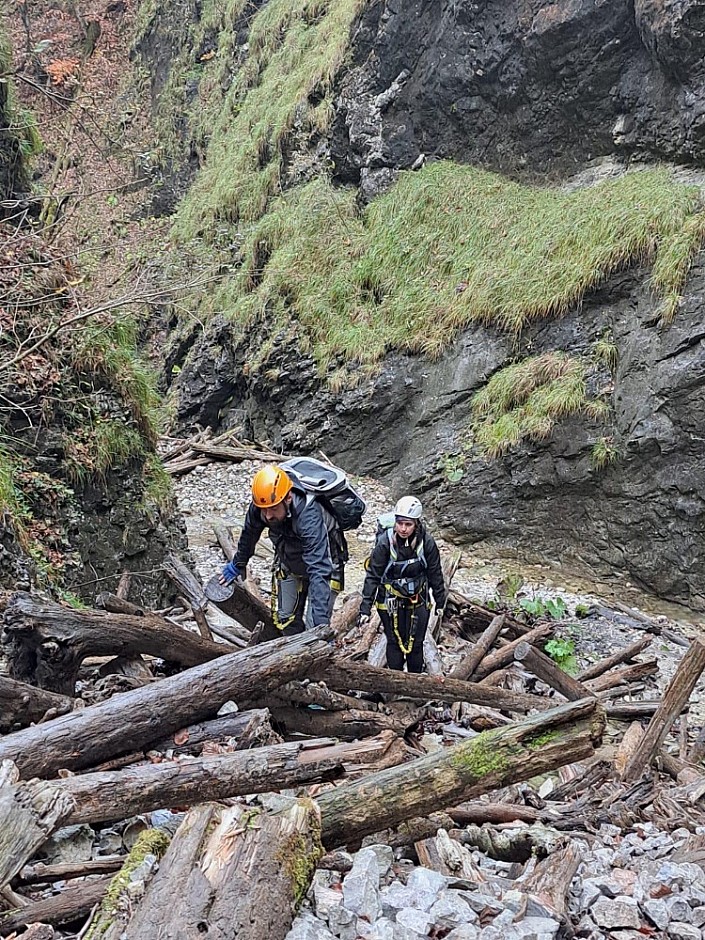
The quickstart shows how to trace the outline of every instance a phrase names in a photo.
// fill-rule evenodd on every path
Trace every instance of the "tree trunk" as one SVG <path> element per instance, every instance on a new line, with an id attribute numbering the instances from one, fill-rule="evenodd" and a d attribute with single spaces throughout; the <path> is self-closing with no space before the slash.
<path id="1" fill-rule="evenodd" d="M 103 898 L 111 881 L 111 876 L 105 876 L 98 879 L 83 882 L 66 888 L 59 893 L 44 900 L 35 901 L 16 911 L 0 915 L 0 935 L 6 936 L 24 926 L 40 922 L 55 924 L 71 923 L 87 916 L 91 911 Z"/>
<path id="2" fill-rule="evenodd" d="M 705 667 L 705 644 L 698 640 L 693 640 L 690 647 L 682 659 L 658 709 L 651 720 L 642 743 L 625 768 L 623 779 L 627 782 L 635 781 L 650 764 L 658 752 L 675 719 L 679 716 L 684 706 L 687 702 Z"/>
<path id="3" fill-rule="evenodd" d="M 75 699 L 47 691 L 0 675 L 0 733 L 6 733 L 44 719 L 64 714 L 71 711 L 76 703 Z"/>
<path id="4" fill-rule="evenodd" d="M 160 940 L 199 940 L 205 933 L 212 940 L 283 940 L 290 928 L 295 911 L 305 894 L 321 853 L 320 830 L 315 807 L 308 801 L 298 801 L 279 814 L 268 815 L 240 806 L 225 808 L 211 805 L 201 806 L 191 812 L 181 825 L 143 899 L 124 934 L 126 940 L 154 940 L 157 925 Z"/>
<path id="5" fill-rule="evenodd" d="M 516 887 L 523 892 L 533 895 L 552 910 L 558 919 L 565 922 L 568 892 L 581 860 L 580 848 L 575 842 L 571 842 L 564 848 L 554 853 L 537 865 L 528 875 L 517 880 Z"/>
<path id="6" fill-rule="evenodd" d="M 220 755 L 136 766 L 120 771 L 98 772 L 78 775 L 51 783 L 57 790 L 71 797 L 75 806 L 70 815 L 70 824 L 113 821 L 168 806 L 190 806 L 199 802 L 293 787 L 308 783 L 332 780 L 344 775 L 346 756 L 355 757 L 356 749 L 353 745 L 329 745 L 327 740 L 291 742 Z"/>
<path id="7" fill-rule="evenodd" d="M 593 694 L 590 690 L 572 677 L 546 655 L 533 647 L 528 642 L 520 641 L 514 652 L 514 659 L 526 667 L 532 674 L 565 697 L 570 701 L 577 701 Z"/>
<path id="8" fill-rule="evenodd" d="M 309 674 L 331 656 L 331 648 L 322 637 L 328 634 L 319 630 L 277 640 L 263 647 L 234 653 L 92 706 L 29 729 L 19 731 L 0 739 L 0 757 L 15 760 L 23 777 L 53 775 L 61 768 L 80 769 L 127 752 L 139 750 L 159 736 L 170 734 L 183 727 L 213 717 L 227 700 L 244 701 L 265 694 L 280 684 Z"/>
<path id="9" fill-rule="evenodd" d="M 345 740 L 353 740 L 375 735 L 387 730 L 402 735 L 420 719 L 423 711 L 416 709 L 413 715 L 397 717 L 375 712 L 354 710 L 338 711 L 280 706 L 273 704 L 271 709 L 272 717 L 276 724 L 282 728 L 285 735 L 297 733 L 320 737 L 328 735 Z"/>
<path id="10" fill-rule="evenodd" d="M 407 818 L 423 815 L 442 806 L 448 806 L 590 756 L 604 729 L 604 715 L 595 698 L 563 705 L 518 723 L 482 733 L 472 740 L 427 755 L 402 766 L 388 769 L 321 794 L 318 799 L 322 817 L 323 841 L 327 848 L 333 848 L 392 826 Z"/>
<path id="11" fill-rule="evenodd" d="M 656 660 L 649 660 L 645 662 L 639 662 L 588 681 L 585 686 L 593 693 L 599 693 L 633 681 L 638 681 L 648 676 L 655 675 L 658 671 L 658 664 Z"/>
<path id="12" fill-rule="evenodd" d="M 496 860 L 525 863 L 533 856 L 543 858 L 555 851 L 565 842 L 565 836 L 537 821 L 534 825 L 499 830 L 483 825 L 469 824 L 462 830 L 451 830 L 449 835 L 464 845 L 469 845 L 479 849 L 482 853 Z"/>
<path id="13" fill-rule="evenodd" d="M 0 889 L 7 885 L 52 833 L 68 816 L 73 809 L 74 803 L 70 795 L 43 781 L 33 780 L 19 784 L 17 770 L 11 762 L 3 761 L 0 765 Z"/>
<path id="14" fill-rule="evenodd" d="M 129 656 L 146 653 L 188 666 L 206 662 L 224 654 L 227 650 L 223 646 L 203 640 L 200 636 L 178 627 L 159 617 L 112 614 L 97 610 L 75 610 L 47 600 L 40 600 L 23 591 L 14 595 L 4 614 L 5 630 L 12 640 L 11 668 L 14 677 L 65 695 L 74 695 L 77 670 L 86 656 L 118 655 Z"/>
<path id="15" fill-rule="evenodd" d="M 249 631 L 254 631 L 258 624 L 262 624 L 264 628 L 261 642 L 281 636 L 280 632 L 275 628 L 270 608 L 263 599 L 250 592 L 242 581 L 234 581 L 228 584 L 221 584 L 219 580 L 219 572 L 211 578 L 206 585 L 205 589 L 206 597 L 228 616 L 235 620 Z"/>
<path id="16" fill-rule="evenodd" d="M 147 750 L 164 752 L 172 751 L 174 755 L 186 754 L 199 755 L 205 744 L 219 744 L 226 741 L 231 750 L 243 750 L 256 746 L 276 743 L 280 740 L 271 727 L 269 709 L 261 708 L 235 713 L 177 730 L 173 735 L 148 745 Z"/>
<path id="17" fill-rule="evenodd" d="M 471 651 L 450 673 L 451 678 L 465 681 L 469 680 L 494 643 L 504 625 L 506 615 L 498 614 L 491 622 L 476 642 Z"/>
<path id="18" fill-rule="evenodd" d="M 530 645 L 538 644 L 552 634 L 553 624 L 546 622 L 539 624 L 526 634 L 510 642 L 506 642 L 500 649 L 495 650 L 487 655 L 476 668 L 474 674 L 475 681 L 479 681 L 487 677 L 493 672 L 513 662 L 516 649 L 523 643 Z"/>
<path id="19" fill-rule="evenodd" d="M 630 645 L 605 658 L 598 661 L 578 674 L 578 680 L 584 682 L 602 675 L 607 672 L 615 666 L 630 661 L 645 649 L 653 642 L 653 635 L 646 635 Z"/>
<path id="20" fill-rule="evenodd" d="M 432 699 L 439 701 L 464 701 L 510 711 L 526 712 L 533 708 L 545 709 L 551 704 L 542 697 L 496 689 L 470 682 L 383 669 L 365 664 L 336 659 L 331 663 L 327 663 L 318 671 L 318 675 L 329 687 L 342 691 L 355 690 L 369 692 L 394 693 L 423 700 Z"/>

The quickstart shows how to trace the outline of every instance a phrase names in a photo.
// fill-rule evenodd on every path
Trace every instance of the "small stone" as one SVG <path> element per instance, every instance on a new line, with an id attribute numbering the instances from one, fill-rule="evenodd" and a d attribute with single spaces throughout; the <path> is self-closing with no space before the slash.
<path id="1" fill-rule="evenodd" d="M 390 845 L 383 844 L 371 844 L 364 847 L 358 854 L 359 855 L 363 852 L 372 852 L 376 857 L 378 865 L 380 878 L 385 877 L 389 871 L 394 861 L 394 852 Z"/>
<path id="2" fill-rule="evenodd" d="M 407 881 L 407 886 L 416 891 L 427 893 L 437 894 L 447 886 L 448 882 L 447 878 L 434 870 L 422 867 L 417 867 L 411 873 Z"/>
<path id="3" fill-rule="evenodd" d="M 424 940 L 427 936 L 429 930 L 433 923 L 430 917 L 426 912 L 412 908 L 408 908 L 400 911 L 397 916 L 394 933 L 394 940 Z"/>
<path id="4" fill-rule="evenodd" d="M 628 927 L 637 928 L 641 925 L 636 901 L 632 898 L 624 896 L 612 899 L 602 896 L 596 901 L 591 910 L 590 914 L 599 926 L 609 928 Z"/>
<path id="5" fill-rule="evenodd" d="M 670 915 L 668 907 L 663 899 L 648 899 L 641 905 L 644 912 L 651 922 L 659 929 L 664 930 L 667 926 L 670 920 Z"/>
<path id="6" fill-rule="evenodd" d="M 373 922 L 381 915 L 382 909 L 379 892 L 379 864 L 375 852 L 369 849 L 363 849 L 355 856 L 352 870 L 345 876 L 343 883 L 343 903 L 346 909 Z"/>
<path id="7" fill-rule="evenodd" d="M 321 921 L 316 918 L 308 911 L 304 911 L 299 914 L 294 921 L 291 928 L 286 936 L 285 940 L 335 940 L 334 936 Z"/>
<path id="8" fill-rule="evenodd" d="M 373 924 L 370 924 L 361 919 L 357 919 L 357 935 L 364 940 L 395 940 L 395 924 L 387 918 L 382 917 Z"/>
<path id="9" fill-rule="evenodd" d="M 446 935 L 445 940 L 477 940 L 480 936 L 480 929 L 471 924 L 463 924 L 453 929 L 450 933 Z"/>
<path id="10" fill-rule="evenodd" d="M 556 913 L 532 895 L 528 895 L 518 890 L 511 890 L 503 893 L 502 898 L 502 903 L 508 908 L 515 913 L 521 911 L 523 917 L 553 919 Z"/>
<path id="11" fill-rule="evenodd" d="M 438 895 L 438 899 L 428 912 L 434 925 L 453 928 L 465 923 L 477 922 L 478 918 L 476 913 L 472 910 L 467 902 L 457 892 L 450 890 L 444 890 Z"/>
<path id="12" fill-rule="evenodd" d="M 669 919 L 673 921 L 689 923 L 691 921 L 692 909 L 686 898 L 678 895 L 674 895 L 664 901 L 669 911 Z"/>
<path id="13" fill-rule="evenodd" d="M 691 924 L 676 921 L 672 921 L 667 928 L 667 936 L 673 940 L 702 940 L 702 933 L 701 929 Z"/>
<path id="14" fill-rule="evenodd" d="M 502 909 L 502 904 L 494 897 L 485 892 L 489 886 L 484 884 L 483 892 L 477 891 L 465 891 L 459 892 L 461 896 L 469 905 L 474 912 L 485 917 L 493 917 L 498 915 Z"/>
<path id="15" fill-rule="evenodd" d="M 89 860 L 92 856 L 95 834 L 89 825 L 75 825 L 62 828 L 56 831 L 44 845 L 42 850 L 48 861 L 54 864 L 84 862 Z M 123 840 L 119 839 L 119 847 L 121 848 Z"/>
<path id="16" fill-rule="evenodd" d="M 380 898 L 384 916 L 395 917 L 397 911 L 412 906 L 414 901 L 418 900 L 418 895 L 411 889 L 396 880 L 380 891 Z M 432 902 L 427 906 L 430 908 Z"/>

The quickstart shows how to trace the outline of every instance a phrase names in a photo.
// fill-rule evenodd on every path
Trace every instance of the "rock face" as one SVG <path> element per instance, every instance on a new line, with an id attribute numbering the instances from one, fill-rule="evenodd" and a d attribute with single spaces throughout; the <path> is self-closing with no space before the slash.
<path id="1" fill-rule="evenodd" d="M 481 325 L 466 330 L 439 362 L 390 353 L 375 378 L 333 395 L 290 332 L 276 337 L 264 371 L 249 368 L 261 343 L 258 334 L 234 335 L 232 325 L 217 315 L 202 332 L 175 340 L 165 362 L 168 381 L 178 365 L 178 424 L 237 425 L 288 450 L 313 451 L 320 448 L 351 470 L 387 478 L 396 490 L 419 493 L 438 526 L 462 541 L 580 567 L 601 576 L 619 570 L 643 587 L 698 609 L 705 609 L 705 566 L 700 548 L 705 532 L 702 444 L 705 434 L 705 332 L 701 318 L 705 294 L 705 263 L 695 263 L 673 325 L 661 329 L 646 270 L 622 271 L 558 321 L 533 324 L 518 340 Z M 341 77 L 330 141 L 335 180 L 358 185 L 363 202 L 389 186 L 399 169 L 442 157 L 486 165 L 522 178 L 553 180 L 577 173 L 598 157 L 660 159 L 698 165 L 705 163 L 705 58 L 703 54 L 705 0 L 615 0 L 569 0 L 553 3 L 521 0 L 391 0 L 369 6 L 353 36 L 350 67 Z M 469 401 L 493 373 L 517 357 L 555 349 L 585 356 L 608 327 L 620 354 L 616 372 L 597 376 L 613 410 L 606 426 L 581 417 L 560 422 L 546 442 L 519 447 L 492 463 L 468 451 Z M 615 441 L 617 460 L 598 471 L 589 458 L 594 443 L 605 434 Z"/>
<path id="2" fill-rule="evenodd" d="M 569 173 L 596 157 L 612 154 L 701 162 L 705 156 L 705 62 L 702 51 L 705 28 L 705 4 L 700 0 L 673 2 L 666 0 L 565 0 L 548 4 L 539 0 L 416 0 L 408 4 L 392 0 L 373 6 L 363 20 L 355 41 L 357 66 L 344 78 L 332 147 L 337 173 L 351 181 L 384 175 L 383 170 L 411 167 L 421 154 L 486 165 L 507 172 L 541 177 Z"/>

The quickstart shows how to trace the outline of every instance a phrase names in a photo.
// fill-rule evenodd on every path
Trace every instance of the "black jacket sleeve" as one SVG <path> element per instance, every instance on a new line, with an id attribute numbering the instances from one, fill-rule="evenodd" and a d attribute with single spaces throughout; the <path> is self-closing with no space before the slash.
<path id="1" fill-rule="evenodd" d="M 309 581 L 309 601 L 313 625 L 317 626 L 329 623 L 331 591 L 330 582 L 333 571 L 328 534 L 321 507 L 316 500 L 310 500 L 296 520 L 296 530 L 302 544 L 302 557 Z"/>
<path id="2" fill-rule="evenodd" d="M 369 564 L 363 587 L 363 598 L 360 609 L 360 615 L 369 616 L 384 573 L 388 565 L 390 557 L 389 544 L 389 538 L 386 531 L 378 536 L 370 558 Z"/>
<path id="3" fill-rule="evenodd" d="M 426 559 L 428 582 L 433 593 L 433 597 L 437 608 L 444 608 L 446 603 L 447 595 L 444 579 L 440 555 L 437 545 L 434 539 L 430 534 L 426 533 L 424 539 L 424 554 Z"/>
<path id="4" fill-rule="evenodd" d="M 244 574 L 246 566 L 253 555 L 257 544 L 264 530 L 265 526 L 260 510 L 251 502 L 246 515 L 244 525 L 240 535 L 235 556 L 233 560 L 240 572 Z"/>

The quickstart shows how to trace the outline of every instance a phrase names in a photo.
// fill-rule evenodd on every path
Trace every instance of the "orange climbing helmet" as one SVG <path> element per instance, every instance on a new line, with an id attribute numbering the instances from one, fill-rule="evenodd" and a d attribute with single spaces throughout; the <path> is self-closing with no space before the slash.
<path id="1" fill-rule="evenodd" d="M 263 467 L 255 475 L 252 482 L 252 495 L 255 505 L 260 509 L 268 508 L 281 503 L 291 490 L 293 485 L 291 479 L 279 466 L 270 464 Z"/>

